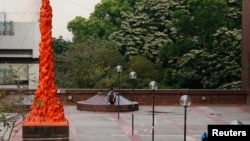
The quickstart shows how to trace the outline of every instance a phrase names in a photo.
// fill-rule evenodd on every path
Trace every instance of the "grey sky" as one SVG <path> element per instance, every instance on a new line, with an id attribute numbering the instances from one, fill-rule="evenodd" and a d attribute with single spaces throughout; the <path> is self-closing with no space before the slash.
<path id="1" fill-rule="evenodd" d="M 91 12 L 95 11 L 94 10 L 95 5 L 101 1 L 102 0 L 50 0 L 53 12 L 53 17 L 52 21 L 53 23 L 52 36 L 57 38 L 61 35 L 66 40 L 71 40 L 72 36 L 70 32 L 68 32 L 67 27 L 67 23 L 72 20 L 77 16 L 88 18 Z M 40 5 L 42 0 L 0 0 L 0 12 L 4 12 L 19 13 L 23 13 L 21 12 L 28 13 L 25 19 L 29 19 L 32 15 L 32 13 L 36 13 L 39 12 Z M 15 20 L 19 21 L 19 17 L 14 20 L 15 22 Z M 24 20 L 24 18 L 22 15 L 22 20 Z M 15 17 L 11 17 L 9 18 L 13 18 Z"/>
<path id="2" fill-rule="evenodd" d="M 94 6 L 102 0 L 51 0 L 51 4 L 53 9 L 53 36 L 58 37 L 61 35 L 66 39 L 70 39 L 71 41 L 72 34 L 68 32 L 67 27 L 67 23 L 72 20 L 77 16 L 79 16 L 87 18 L 89 17 L 90 13 L 94 11 Z"/>

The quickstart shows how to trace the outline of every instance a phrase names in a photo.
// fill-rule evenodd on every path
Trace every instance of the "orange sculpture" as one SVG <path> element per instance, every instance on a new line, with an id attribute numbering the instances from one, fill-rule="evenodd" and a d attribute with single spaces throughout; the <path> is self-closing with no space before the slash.
<path id="1" fill-rule="evenodd" d="M 50 5 L 50 1 L 48 0 L 42 0 L 42 5 L 40 9 L 40 24 L 41 40 L 39 46 L 39 82 L 38 87 L 35 93 L 35 97 L 28 116 L 26 120 L 27 122 L 32 123 L 40 123 L 45 122 L 50 123 L 57 122 L 67 122 L 66 118 L 65 118 L 63 106 L 60 101 L 60 100 L 57 96 L 57 88 L 55 83 L 54 66 L 54 58 L 53 56 L 54 52 L 52 47 L 53 43 L 52 36 L 52 8 Z"/>

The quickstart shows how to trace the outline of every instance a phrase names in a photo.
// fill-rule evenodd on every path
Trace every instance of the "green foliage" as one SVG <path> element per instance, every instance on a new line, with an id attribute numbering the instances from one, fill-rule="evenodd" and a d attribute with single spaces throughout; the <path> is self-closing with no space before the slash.
<path id="1" fill-rule="evenodd" d="M 61 55 L 56 55 L 56 79 L 58 87 L 67 88 L 107 88 L 115 83 L 114 78 L 113 80 L 114 69 L 118 64 L 122 64 L 124 60 L 117 50 L 112 50 L 112 46 L 115 46 L 110 42 L 104 42 L 100 40 L 93 40 L 89 39 L 82 43 L 72 44 L 68 51 Z"/>
<path id="2" fill-rule="evenodd" d="M 208 89 L 227 88 L 240 89 L 240 83 L 239 83 L 241 71 L 240 62 L 241 51 L 240 44 L 241 38 L 241 34 L 240 30 L 236 30 L 230 31 L 226 28 L 222 28 L 213 36 L 217 39 L 214 41 L 213 46 L 216 46 L 215 50 L 212 52 L 207 51 L 206 49 L 196 50 L 192 50 L 184 55 L 178 61 L 175 69 L 171 72 L 171 76 L 169 81 L 165 81 L 170 85 L 173 81 L 172 87 L 176 87 L 175 83 L 179 84 L 176 88 L 194 88 L 196 89 L 201 88 Z M 167 71 L 166 74 L 170 74 Z"/>
<path id="3" fill-rule="evenodd" d="M 22 93 L 18 93 L 18 97 L 15 99 L 7 100 L 3 98 L 8 95 L 2 94 L 5 92 L 0 92 L 2 97 L 0 101 L 0 122 L 2 127 L 1 128 L 0 132 L 2 136 L 2 138 L 0 139 L 8 140 L 11 138 L 11 134 L 13 131 L 13 129 L 22 123 L 26 117 L 27 112 L 28 114 L 28 109 L 23 106 L 24 104 L 24 95 L 23 97 Z M 9 130 L 9 134 L 8 132 Z"/>
<path id="4" fill-rule="evenodd" d="M 233 20 L 233 27 L 238 28 L 236 29 L 241 29 L 242 23 L 242 0 L 228 0 L 227 3 L 228 1 L 229 12 L 228 17 Z"/>
<path id="5" fill-rule="evenodd" d="M 67 27 L 70 32 L 72 32 L 73 36 L 73 41 L 80 42 L 78 41 L 83 41 L 81 37 L 91 37 L 103 39 L 107 39 L 108 36 L 113 32 L 119 29 L 121 24 L 121 13 L 124 11 L 133 11 L 133 8 L 136 2 L 142 1 L 144 0 L 102 0 L 100 3 L 95 6 L 95 8 L 94 12 L 90 15 L 89 19 L 86 19 L 78 16 L 76 18 L 69 22 Z"/>
<path id="6" fill-rule="evenodd" d="M 159 56 L 162 62 L 166 64 L 170 61 L 174 61 L 176 58 L 180 57 L 186 53 L 187 53 L 191 50 L 197 48 L 197 46 L 193 41 L 186 39 L 180 39 L 175 42 L 170 42 L 166 44 L 161 48 Z"/>
<path id="7" fill-rule="evenodd" d="M 227 5 L 227 0 L 188 0 L 187 3 L 187 9 L 183 9 L 175 11 L 173 14 L 174 22 L 174 26 L 175 26 L 177 30 L 177 34 L 186 38 L 192 38 L 196 37 L 198 42 L 201 46 L 201 47 L 210 49 L 213 40 L 212 35 L 213 34 L 221 27 L 225 27 L 232 28 L 232 23 L 233 23 L 232 19 L 228 17 L 229 11 L 229 9 Z M 215 24 L 212 23 L 217 23 Z"/>
<path id="8" fill-rule="evenodd" d="M 131 59 L 129 63 L 128 70 L 129 72 L 134 71 L 137 73 L 137 77 L 136 81 L 137 85 L 137 88 L 148 88 L 148 86 L 149 82 L 153 80 L 158 81 L 160 80 L 161 74 L 160 76 L 160 71 L 158 71 L 158 68 L 159 66 L 153 63 L 145 57 L 141 56 L 137 55 L 139 56 L 135 56 L 132 58 Z"/>
<path id="9" fill-rule="evenodd" d="M 28 108 L 24 107 L 25 103 L 26 99 L 24 99 L 25 89 L 20 82 L 20 78 L 25 74 L 22 73 L 27 73 L 27 66 L 22 66 L 15 68 L 13 67 L 15 66 L 10 65 L 9 68 L 11 68 L 5 76 L 6 83 L 13 84 L 14 81 L 16 86 L 17 86 L 17 90 L 15 94 L 11 94 L 7 95 L 5 90 L 1 90 L 0 93 L 0 122 L 2 127 L 1 128 L 0 133 L 2 137 L 1 140 L 10 140 L 13 129 L 22 123 L 26 117 L 26 115 L 28 112 Z M 0 69 L 0 73 L 4 70 Z M 9 96 L 9 99 L 5 98 Z"/>
<path id="10" fill-rule="evenodd" d="M 147 57 L 153 62 L 158 62 L 159 60 L 158 55 L 159 57 L 159 51 L 164 44 L 171 41 L 167 33 L 171 33 L 171 22 L 170 20 L 171 10 L 178 5 L 171 0 L 147 0 L 144 2 L 138 3 L 135 8 L 136 9 L 134 13 L 130 12 L 123 12 L 122 15 L 123 20 L 122 21 L 121 28 L 117 31 L 111 34 L 109 38 L 118 44 L 121 54 L 125 56 L 129 60 L 133 56 L 137 55 L 141 55 Z"/>
<path id="11" fill-rule="evenodd" d="M 66 51 L 66 49 L 67 51 L 70 44 L 70 42 L 69 41 L 65 41 L 61 35 L 59 38 L 53 38 L 53 49 L 55 54 L 60 54 Z"/>
<path id="12" fill-rule="evenodd" d="M 176 71 L 172 68 L 166 68 L 165 72 L 164 73 L 163 77 L 160 82 L 161 85 L 165 87 L 162 88 L 166 88 L 177 89 L 181 88 L 181 87 L 177 80 L 173 74 L 173 71 Z"/>
<path id="13" fill-rule="evenodd" d="M 241 54 L 240 49 L 241 33 L 241 0 L 142 0 L 138 1 L 134 0 L 103 0 L 96 7 L 89 19 L 78 17 L 68 23 L 68 28 L 74 35 L 74 41 L 67 51 L 57 56 L 56 73 L 57 77 L 57 81 L 61 87 L 84 88 L 98 88 L 117 87 L 118 75 L 114 68 L 119 64 L 123 66 L 124 70 L 120 78 L 121 84 L 120 88 L 130 88 L 131 81 L 128 75 L 130 71 L 134 70 L 138 73 L 137 88 L 147 88 L 149 80 L 157 80 L 162 88 L 186 88 L 205 89 L 226 88 L 236 89 L 240 88 L 240 76 L 241 72 L 240 59 Z M 148 69 L 152 71 L 152 75 L 143 72 Z M 113 59 L 108 58 L 106 54 L 113 54 Z M 68 80 L 67 82 L 60 81 L 61 79 Z"/>

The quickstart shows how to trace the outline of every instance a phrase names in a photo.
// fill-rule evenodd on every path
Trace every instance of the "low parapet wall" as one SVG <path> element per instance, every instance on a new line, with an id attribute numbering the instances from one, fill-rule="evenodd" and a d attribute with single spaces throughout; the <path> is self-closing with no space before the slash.
<path id="1" fill-rule="evenodd" d="M 140 89 L 135 89 L 134 92 L 134 101 L 138 101 L 140 105 L 151 105 L 152 103 L 152 96 L 154 93 L 155 97 L 155 104 L 158 105 L 179 105 L 179 100 L 182 95 L 187 95 L 191 96 L 192 104 L 198 105 L 215 104 L 250 104 L 249 101 L 249 95 L 247 90 L 199 90 L 189 89 L 167 90 L 162 90 L 160 89 L 153 92 L 152 90 Z M 98 89 L 60 89 L 58 95 L 65 105 L 66 104 L 74 104 L 78 101 L 81 101 L 86 100 L 91 97 L 101 92 L 102 93 L 107 93 L 107 91 L 105 91 Z M 132 90 L 126 89 L 122 89 L 120 90 L 116 90 L 119 94 L 126 98 L 130 100 L 132 100 L 133 92 Z"/>
<path id="2" fill-rule="evenodd" d="M 250 101 L 250 96 L 248 90 L 217 90 L 183 89 L 175 89 L 171 90 L 167 89 L 160 89 L 154 91 L 155 97 L 155 105 L 179 105 L 179 100 L 182 95 L 189 95 L 192 101 L 192 105 L 223 104 L 250 104 L 249 99 Z M 58 96 L 61 100 L 63 104 L 75 104 L 79 101 L 83 101 L 90 98 L 98 93 L 107 93 L 107 90 L 97 89 L 58 89 Z M 152 105 L 152 97 L 153 91 L 148 89 L 134 89 L 134 101 L 138 101 L 140 105 Z M 130 89 L 123 89 L 119 90 L 114 90 L 124 97 L 132 101 L 133 91 Z M 13 89 L 3 90 L 0 89 L 0 91 L 4 91 L 8 94 L 15 94 L 17 90 Z M 28 90 L 27 93 L 28 94 L 34 93 L 35 90 Z"/>

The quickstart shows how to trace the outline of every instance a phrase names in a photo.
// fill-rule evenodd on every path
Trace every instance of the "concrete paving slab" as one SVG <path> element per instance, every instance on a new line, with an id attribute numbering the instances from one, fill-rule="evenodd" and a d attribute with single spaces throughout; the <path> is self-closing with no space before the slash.
<path id="1" fill-rule="evenodd" d="M 119 120 L 117 112 L 102 112 L 80 111 L 76 109 L 76 106 L 65 105 L 65 114 L 68 119 L 70 128 L 70 141 L 152 141 L 153 136 L 155 141 L 180 141 L 184 139 L 184 108 L 180 106 L 155 106 L 155 117 L 154 136 L 152 133 L 152 106 L 140 106 L 139 110 L 134 112 L 134 135 L 132 135 L 132 112 L 123 112 L 119 113 Z M 200 135 L 206 130 L 208 124 L 230 124 L 231 121 L 235 120 L 239 120 L 243 122 L 243 124 L 250 124 L 250 105 L 234 105 L 230 106 L 226 105 L 227 106 L 192 106 L 187 108 L 187 138 L 186 136 L 187 141 L 200 141 Z M 22 128 L 18 127 L 14 130 L 16 134 L 12 134 L 12 141 L 22 141 Z"/>

